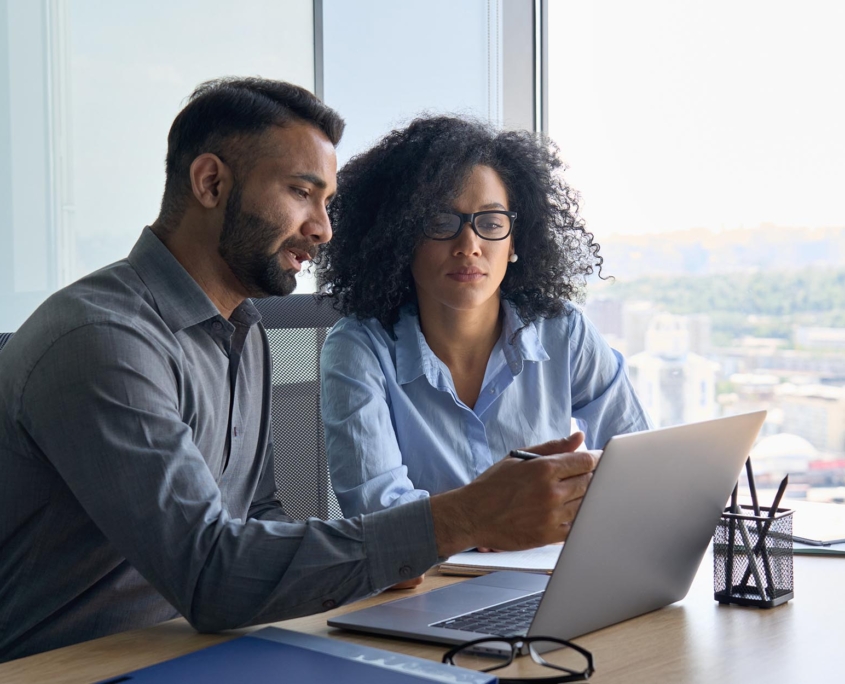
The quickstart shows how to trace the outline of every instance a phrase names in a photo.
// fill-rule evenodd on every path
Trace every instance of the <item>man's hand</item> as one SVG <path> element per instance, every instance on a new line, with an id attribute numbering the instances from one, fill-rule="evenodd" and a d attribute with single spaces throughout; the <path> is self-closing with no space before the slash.
<path id="1" fill-rule="evenodd" d="M 574 452 L 583 442 L 583 433 L 578 432 L 567 438 L 524 449 L 548 457 L 525 461 L 506 457 L 465 487 L 431 497 L 431 506 L 439 556 L 449 556 L 470 547 L 483 547 L 504 550 L 522 550 L 565 540 L 598 460 L 596 452 Z"/>
<path id="2" fill-rule="evenodd" d="M 425 578 L 425 573 L 422 576 L 398 583 L 388 587 L 388 590 L 398 590 L 411 589 L 416 587 L 422 584 Z"/>

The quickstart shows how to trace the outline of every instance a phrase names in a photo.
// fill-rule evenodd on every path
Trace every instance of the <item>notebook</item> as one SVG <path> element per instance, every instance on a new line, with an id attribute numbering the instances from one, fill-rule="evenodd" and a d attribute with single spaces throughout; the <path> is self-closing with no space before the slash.
<path id="1" fill-rule="evenodd" d="M 821 503 L 790 499 L 785 499 L 781 505 L 793 509 L 793 552 L 797 555 L 816 555 L 845 557 L 845 506 L 838 504 Z M 765 504 L 762 494 L 760 499 Z"/>
<path id="2" fill-rule="evenodd" d="M 570 639 L 670 604 L 686 596 L 724 508 L 767 412 L 759 411 L 709 421 L 613 437 L 606 446 L 551 577 L 525 572 L 496 572 L 425 593 L 331 618 L 328 625 L 357 631 L 444 643 L 459 643 L 480 638 L 523 635 Z"/>
<path id="3" fill-rule="evenodd" d="M 467 551 L 450 557 L 438 566 L 441 573 L 450 575 L 473 576 L 478 576 L 497 571 L 512 570 L 550 575 L 555 567 L 562 549 L 563 544 L 553 544 L 546 546 L 523 551 L 482 553 L 477 551 Z"/>
<path id="4" fill-rule="evenodd" d="M 417 684 L 421 682 L 460 682 L 468 684 L 493 684 L 498 680 L 492 675 L 467 670 L 432 661 L 337 640 L 272 627 L 268 627 L 247 635 L 155 665 L 103 681 L 98 684 L 193 684 L 239 684 L 243 682 L 289 682 L 363 684 Z"/>
<path id="5" fill-rule="evenodd" d="M 841 505 L 791 500 L 787 499 L 783 504 L 793 508 L 793 535 L 796 542 L 813 545 L 840 545 L 845 543 L 845 506 Z"/>

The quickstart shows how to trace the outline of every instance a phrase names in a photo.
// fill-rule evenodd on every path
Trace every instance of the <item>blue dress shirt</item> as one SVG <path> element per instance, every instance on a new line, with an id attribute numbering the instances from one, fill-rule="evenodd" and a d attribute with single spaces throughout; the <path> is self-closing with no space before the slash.
<path id="1" fill-rule="evenodd" d="M 586 434 L 587 448 L 602 448 L 612 435 L 648 429 L 652 426 L 630 383 L 622 356 L 610 347 L 579 309 L 568 304 L 564 315 L 524 325 L 511 304 L 503 302 L 503 331 L 489 358 L 481 391 L 474 407 L 467 406 L 457 395 L 449 369 L 428 347 L 414 307 L 404 306 L 392 335 L 375 319 L 344 318 L 329 332 L 321 358 L 322 410 L 333 486 L 345 515 L 356 515 L 427 497 L 468 483 L 515 448 L 534 445 L 570 435 L 572 417 Z"/>

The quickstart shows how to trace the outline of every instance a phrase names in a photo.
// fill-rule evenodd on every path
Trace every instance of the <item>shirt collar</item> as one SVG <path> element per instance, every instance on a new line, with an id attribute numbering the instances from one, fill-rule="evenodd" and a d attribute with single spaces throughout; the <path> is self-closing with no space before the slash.
<path id="1" fill-rule="evenodd" d="M 441 364 L 429 347 L 421 330 L 418 314 L 412 305 L 404 305 L 400 311 L 399 321 L 394 325 L 397 380 L 399 384 L 407 384 L 424 374 L 433 386 L 438 386 Z M 502 348 L 510 370 L 515 376 L 521 372 L 526 361 L 541 362 L 549 359 L 533 323 L 529 323 L 523 327 L 523 323 L 511 302 L 503 301 L 502 306 L 503 313 Z"/>
<path id="2" fill-rule="evenodd" d="M 431 383 L 437 385 L 432 380 L 431 374 L 427 370 L 434 371 L 433 365 L 434 355 L 429 348 L 421 331 L 418 316 L 413 305 L 405 305 L 400 309 L 399 320 L 394 326 L 394 332 L 396 339 L 396 362 L 397 380 L 399 384 L 409 383 L 422 375 L 426 375 Z"/>
<path id="3" fill-rule="evenodd" d="M 513 304 L 505 299 L 502 303 L 503 316 L 502 345 L 506 360 L 513 374 L 517 376 L 522 370 L 525 361 L 542 362 L 550 359 L 541 342 L 536 328 L 533 322 L 524 324 Z"/>
<path id="4" fill-rule="evenodd" d="M 165 323 L 174 333 L 215 317 L 223 317 L 202 289 L 149 227 L 145 227 L 127 259 L 150 292 Z M 249 326 L 261 319 L 260 315 L 250 300 L 246 300 L 233 311 L 232 319 Z"/>

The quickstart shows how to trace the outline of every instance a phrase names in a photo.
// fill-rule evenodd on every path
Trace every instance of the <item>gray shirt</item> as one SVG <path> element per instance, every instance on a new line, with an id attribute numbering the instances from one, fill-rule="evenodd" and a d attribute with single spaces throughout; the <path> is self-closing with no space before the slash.
<path id="1" fill-rule="evenodd" d="M 128 258 L 96 272 L 54 294 L 29 318 L 0 354 L 0 661 L 184 615 L 199 630 L 210 631 L 283 619 L 325 610 L 420 574 L 438 560 L 428 500 L 350 520 L 293 522 L 276 502 L 270 423 L 270 355 L 257 309 L 247 300 L 226 320 L 159 239 L 147 227 Z"/>

